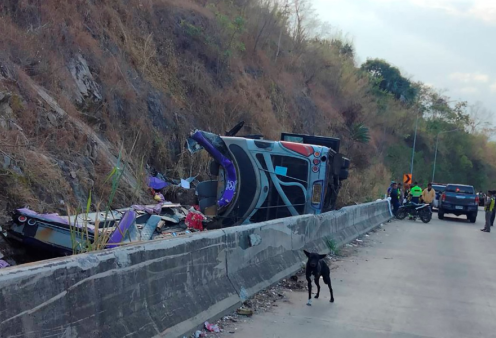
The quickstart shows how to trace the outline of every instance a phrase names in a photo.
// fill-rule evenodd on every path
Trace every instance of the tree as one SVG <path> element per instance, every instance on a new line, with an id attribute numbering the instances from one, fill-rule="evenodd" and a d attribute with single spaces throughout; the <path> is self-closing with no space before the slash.
<path id="1" fill-rule="evenodd" d="M 354 123 L 350 128 L 350 138 L 355 142 L 367 144 L 370 140 L 369 128 L 364 125 L 365 124 L 359 123 Z"/>
<path id="2" fill-rule="evenodd" d="M 361 67 L 362 71 L 367 72 L 373 79 L 377 79 L 377 85 L 382 90 L 393 94 L 395 98 L 404 102 L 411 103 L 414 101 L 418 93 L 418 88 L 412 85 L 411 81 L 401 75 L 401 73 L 398 68 L 394 67 L 384 60 L 378 59 L 368 59 Z"/>
<path id="3" fill-rule="evenodd" d="M 491 121 L 491 117 L 492 113 L 487 109 L 483 106 L 481 102 L 476 102 L 476 103 L 468 107 L 469 113 L 469 119 L 468 128 L 471 133 L 475 133 L 480 132 L 489 137 L 496 134 L 496 128 Z"/>
<path id="4" fill-rule="evenodd" d="M 291 15 L 290 26 L 290 30 L 293 41 L 294 49 L 298 55 L 305 46 L 310 37 L 312 32 L 319 24 L 315 11 L 310 0 L 289 0 L 288 5 Z"/>

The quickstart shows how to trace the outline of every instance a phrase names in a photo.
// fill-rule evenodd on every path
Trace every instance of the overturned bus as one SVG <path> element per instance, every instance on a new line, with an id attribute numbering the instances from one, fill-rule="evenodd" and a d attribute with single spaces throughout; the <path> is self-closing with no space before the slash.
<path id="1" fill-rule="evenodd" d="M 334 209 L 342 181 L 347 179 L 350 161 L 339 153 L 340 140 L 335 138 L 283 133 L 280 141 L 270 141 L 258 136 L 235 137 L 236 132 L 241 128 L 239 124 L 235 129 L 222 136 L 199 130 L 192 132 L 187 142 L 188 150 L 193 153 L 205 149 L 212 158 L 209 168 L 212 180 L 200 182 L 196 191 L 201 211 L 215 220 L 209 225 L 210 229 L 229 227 L 235 225 L 255 223 L 292 216 L 307 214 L 318 214 Z"/>

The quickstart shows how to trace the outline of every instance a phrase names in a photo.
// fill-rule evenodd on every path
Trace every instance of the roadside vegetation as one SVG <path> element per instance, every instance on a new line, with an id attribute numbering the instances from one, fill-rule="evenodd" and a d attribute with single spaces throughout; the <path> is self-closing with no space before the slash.
<path id="1" fill-rule="evenodd" d="M 353 43 L 326 23 L 319 22 L 310 0 L 140 0 L 118 1 L 3 0 L 0 5 L 0 90 L 0 208 L 3 213 L 26 203 L 36 210 L 66 212 L 66 205 L 79 205 L 81 210 L 86 210 L 90 190 L 92 204 L 105 203 L 99 197 L 113 195 L 109 207 L 125 206 L 143 199 L 143 172 L 147 165 L 175 178 L 198 173 L 205 177 L 206 161 L 190 157 L 182 146 L 189 132 L 196 127 L 221 134 L 243 119 L 246 123 L 245 132 L 275 139 L 284 131 L 341 137 L 343 153 L 352 159 L 350 176 L 340 194 L 340 205 L 373 200 L 383 193 L 390 180 L 399 178 L 409 171 L 415 121 L 419 117 L 414 177 L 425 184 L 431 177 L 437 132 L 459 129 L 440 136 L 436 181 L 473 184 L 479 189 L 496 183 L 496 143 L 489 141 L 494 131 L 481 107 L 451 100 L 445 93 L 408 78 L 386 60 L 370 60 L 358 65 Z M 105 181 L 118 159 L 127 167 L 114 191 Z"/>

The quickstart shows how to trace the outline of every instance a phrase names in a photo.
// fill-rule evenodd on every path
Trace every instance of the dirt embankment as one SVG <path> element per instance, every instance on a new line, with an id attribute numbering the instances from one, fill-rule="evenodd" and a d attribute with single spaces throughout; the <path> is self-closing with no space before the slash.
<path id="1" fill-rule="evenodd" d="M 95 204 L 105 199 L 111 187 L 104 181 L 114 166 L 125 168 L 125 174 L 114 202 L 116 207 L 139 201 L 142 196 L 144 171 L 151 165 L 172 178 L 204 173 L 206 166 L 205 157 L 190 157 L 182 146 L 191 128 L 199 128 L 223 133 L 242 119 L 246 121 L 245 133 L 263 134 L 268 138 L 278 138 L 281 130 L 343 137 L 343 151 L 352 158 L 354 168 L 349 181 L 342 191 L 343 203 L 363 198 L 359 191 L 375 191 L 377 178 L 387 173 L 380 164 L 369 165 L 376 141 L 363 145 L 351 141 L 347 125 L 371 118 L 365 83 L 350 70 L 354 68 L 352 57 L 341 55 L 337 44 L 318 47 L 307 41 L 295 50 L 295 42 L 285 21 L 276 8 L 245 2 L 185 0 L 78 1 L 62 2 L 55 0 L 5 0 L 0 5 L 0 56 L 0 214 L 6 215 L 12 208 L 27 205 L 36 210 L 65 213 L 68 206 L 75 208 L 86 204 L 90 190 Z"/>

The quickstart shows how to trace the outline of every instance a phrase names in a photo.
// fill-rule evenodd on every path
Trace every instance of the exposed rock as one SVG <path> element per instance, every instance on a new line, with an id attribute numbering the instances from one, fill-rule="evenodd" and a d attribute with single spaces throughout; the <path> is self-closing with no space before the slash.
<path id="1" fill-rule="evenodd" d="M 162 130 L 166 130 L 168 126 L 165 117 L 164 113 L 165 111 L 165 107 L 162 101 L 159 93 L 150 93 L 147 98 L 148 114 L 152 121 L 154 126 Z"/>
<path id="2" fill-rule="evenodd" d="M 15 129 L 19 131 L 23 131 L 22 127 L 21 127 L 16 123 L 12 120 L 9 120 L 10 124 L 10 126 L 9 124 L 10 129 Z"/>
<path id="3" fill-rule="evenodd" d="M 10 103 L 11 93 L 5 92 L 0 92 L 0 128 L 5 129 L 9 128 L 9 122 L 13 117 L 13 111 L 11 107 L 10 108 Z"/>
<path id="4" fill-rule="evenodd" d="M 86 61 L 81 54 L 77 54 L 75 58 L 71 60 L 68 66 L 70 72 L 77 86 L 78 90 L 76 94 L 76 100 L 78 104 L 82 105 L 86 99 L 90 99 L 94 102 L 98 102 L 102 100 L 101 90 L 99 85 L 95 81 Z"/>
<path id="5" fill-rule="evenodd" d="M 91 160 L 95 161 L 97 159 L 98 155 L 98 146 L 97 142 L 96 142 L 92 140 L 91 142 L 89 156 Z"/>
<path id="6" fill-rule="evenodd" d="M 13 171 L 19 175 L 24 176 L 24 174 L 21 168 L 17 166 L 13 165 L 12 168 Z"/>
<path id="7" fill-rule="evenodd" d="M 8 102 L 11 96 L 11 93 L 5 92 L 0 92 L 0 103 L 3 103 Z"/>
<path id="8" fill-rule="evenodd" d="M 10 156 L 4 155 L 3 158 L 4 158 L 3 163 L 3 169 L 7 169 L 11 164 L 11 160 Z"/>
<path id="9" fill-rule="evenodd" d="M 11 71 L 5 65 L 0 63 L 0 80 L 5 79 L 12 78 Z"/>
<path id="10" fill-rule="evenodd" d="M 48 112 L 47 114 L 47 118 L 52 125 L 54 126 L 58 126 L 58 122 L 57 118 L 54 113 Z"/>

